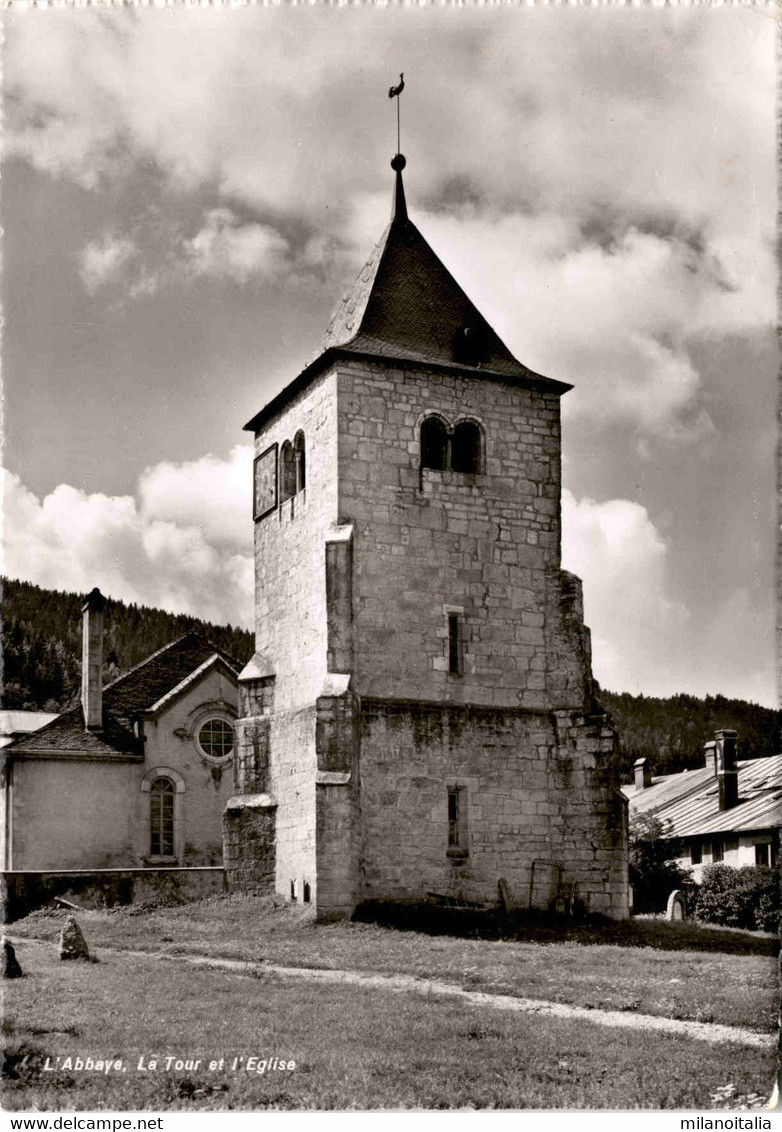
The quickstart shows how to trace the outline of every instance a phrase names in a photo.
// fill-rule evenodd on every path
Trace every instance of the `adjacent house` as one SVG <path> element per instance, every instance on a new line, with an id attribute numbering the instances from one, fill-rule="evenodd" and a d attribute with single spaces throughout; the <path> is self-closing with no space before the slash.
<path id="1" fill-rule="evenodd" d="M 776 866 L 779 858 L 779 832 L 782 825 L 782 755 L 737 762 L 735 730 L 716 731 L 715 740 L 705 745 L 705 766 L 666 776 L 653 776 L 648 759 L 639 759 L 635 765 L 635 782 L 622 788 L 629 803 L 631 820 L 634 815 L 651 813 L 669 824 L 670 836 L 680 840 L 682 851 L 675 859 L 679 865 L 692 871 L 695 880 L 699 880 L 704 866 L 717 862 L 736 867 L 748 865 Z"/>
<path id="2" fill-rule="evenodd" d="M 239 664 L 202 636 L 190 633 L 155 653 L 126 674 L 103 688 L 103 597 L 96 588 L 83 605 L 83 670 L 81 703 L 10 742 L 0 750 L 1 777 L 0 858 L 5 871 L 79 870 L 202 865 L 222 864 L 222 811 L 232 791 L 234 732 Z"/>

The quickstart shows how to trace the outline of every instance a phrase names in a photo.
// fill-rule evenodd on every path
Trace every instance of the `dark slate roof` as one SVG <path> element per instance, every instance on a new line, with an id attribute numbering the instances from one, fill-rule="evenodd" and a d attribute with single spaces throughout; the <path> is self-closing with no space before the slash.
<path id="1" fill-rule="evenodd" d="M 352 354 L 448 368 L 470 375 L 540 386 L 564 394 L 571 386 L 536 373 L 517 360 L 486 321 L 407 216 L 400 171 L 396 171 L 397 183 L 393 217 L 352 287 L 335 311 L 316 359 L 244 427 L 254 431 L 297 392 L 320 370 L 320 364 L 337 355 Z M 480 364 L 468 364 L 454 352 L 454 342 L 467 326 L 481 343 Z"/>
<path id="2" fill-rule="evenodd" d="M 237 676 L 241 664 L 198 633 L 190 633 L 155 653 L 103 689 L 103 728 L 99 731 L 86 731 L 81 703 L 59 715 L 51 723 L 2 749 L 4 755 L 29 754 L 83 754 L 100 756 L 133 755 L 143 757 L 143 747 L 133 733 L 133 722 L 214 655 L 218 655 Z"/>
<path id="3" fill-rule="evenodd" d="M 714 833 L 749 831 L 782 826 L 782 755 L 753 759 L 738 762 L 738 804 L 724 811 L 719 810 L 719 790 L 716 776 L 711 768 L 702 768 L 654 779 L 651 786 L 638 791 L 634 786 L 621 787 L 628 800 L 631 812 L 646 812 L 671 822 L 671 837 L 697 836 Z"/>

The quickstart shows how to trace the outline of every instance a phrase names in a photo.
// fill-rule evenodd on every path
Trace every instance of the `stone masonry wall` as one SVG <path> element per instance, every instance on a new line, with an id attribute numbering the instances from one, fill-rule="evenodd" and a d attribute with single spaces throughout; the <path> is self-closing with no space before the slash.
<path id="1" fill-rule="evenodd" d="M 272 759 L 271 790 L 277 805 L 276 844 L 276 891 L 287 898 L 291 896 L 292 882 L 297 900 L 302 900 L 305 882 L 314 893 L 316 881 L 315 837 L 315 786 L 316 766 L 315 743 L 316 710 L 313 704 L 308 707 L 288 712 L 276 712 L 272 719 L 271 745 Z"/>
<path id="2" fill-rule="evenodd" d="M 317 869 L 317 904 L 319 919 L 333 919 L 349 916 L 359 901 L 361 893 L 360 796 L 360 707 L 357 697 L 346 688 L 348 677 L 336 676 L 317 702 L 316 744 L 318 763 L 316 786 Z"/>
<path id="3" fill-rule="evenodd" d="M 299 428 L 304 431 L 306 448 L 306 488 L 255 523 L 255 625 L 257 650 L 271 661 L 275 677 L 275 711 L 284 711 L 312 703 L 320 692 L 326 672 L 327 632 L 324 547 L 328 531 L 337 518 L 337 475 L 336 380 L 333 373 L 325 373 L 297 397 L 255 437 L 256 456 L 276 442 L 280 449 L 286 440 L 292 441 Z"/>
<path id="4" fill-rule="evenodd" d="M 562 630 L 559 505 L 561 471 L 559 397 L 479 376 L 445 374 L 352 360 L 339 362 L 339 519 L 354 525 L 355 690 L 360 694 L 530 708 L 585 707 L 586 680 L 572 680 L 573 636 Z M 477 475 L 420 469 L 419 430 L 422 418 L 436 412 L 453 426 L 461 417 L 479 421 L 485 434 L 484 472 Z M 463 613 L 464 675 L 448 673 L 448 612 Z"/>
<path id="5" fill-rule="evenodd" d="M 275 884 L 275 839 L 276 807 L 243 805 L 226 809 L 223 825 L 223 851 L 224 867 L 228 886 L 233 890 L 273 891 Z"/>
<path id="6" fill-rule="evenodd" d="M 326 372 L 297 397 L 255 437 L 256 456 L 272 445 L 292 441 L 300 428 L 305 434 L 306 488 L 255 524 L 256 650 L 266 658 L 274 675 L 273 706 L 263 721 L 269 735 L 258 743 L 259 757 L 268 757 L 267 787 L 276 803 L 276 891 L 289 898 L 292 890 L 302 901 L 305 882 L 314 893 L 316 882 L 315 843 L 315 703 L 326 677 L 328 645 L 325 544 L 337 518 L 337 475 L 336 377 Z M 250 718 L 242 725 L 251 729 L 260 723 Z M 249 782 L 253 776 L 249 762 L 245 773 Z"/>
<path id="7" fill-rule="evenodd" d="M 615 736 L 602 719 L 588 720 L 575 713 L 532 713 L 516 710 L 481 709 L 372 699 L 362 701 L 361 814 L 365 899 L 423 898 L 430 891 L 469 900 L 497 901 L 499 877 L 507 879 L 516 904 L 545 907 L 558 896 L 574 898 L 592 911 L 619 918 L 627 914 L 627 870 L 623 836 L 624 809 L 609 759 Z M 460 787 L 469 854 L 462 858 L 448 855 L 448 787 Z"/>

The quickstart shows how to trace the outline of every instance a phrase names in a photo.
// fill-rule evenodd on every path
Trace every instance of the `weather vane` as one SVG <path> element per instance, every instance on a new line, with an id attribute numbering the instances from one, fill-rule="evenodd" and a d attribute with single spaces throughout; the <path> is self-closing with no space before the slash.
<path id="1" fill-rule="evenodd" d="M 396 86 L 392 86 L 389 90 L 388 95 L 390 99 L 397 98 L 397 153 L 399 153 L 401 148 L 400 141 L 400 96 L 404 88 L 404 75 L 400 72 L 400 83 Z"/>

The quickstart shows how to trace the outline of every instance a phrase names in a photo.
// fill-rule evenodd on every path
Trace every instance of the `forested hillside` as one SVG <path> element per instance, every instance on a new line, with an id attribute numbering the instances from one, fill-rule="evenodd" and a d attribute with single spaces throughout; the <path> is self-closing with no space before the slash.
<path id="1" fill-rule="evenodd" d="M 61 710 L 79 697 L 81 676 L 82 626 L 81 608 L 85 595 L 47 590 L 18 580 L 2 579 L 2 600 L 0 606 L 2 619 L 3 677 L 2 707 L 6 709 Z M 105 636 L 104 657 L 106 683 L 123 673 L 157 650 L 191 631 L 199 632 L 243 664 L 253 653 L 252 633 L 230 626 L 216 626 L 193 617 L 168 613 L 157 609 L 125 603 L 108 598 L 104 613 Z"/>
<path id="2" fill-rule="evenodd" d="M 734 728 L 738 733 L 738 759 L 762 757 L 781 752 L 780 735 L 781 712 L 751 703 L 718 695 L 703 699 L 683 694 L 667 698 L 660 698 L 601 690 L 597 697 L 612 717 L 620 737 L 620 763 L 623 781 L 631 781 L 634 760 L 643 757 L 649 758 L 654 774 L 667 774 L 704 765 L 703 745 L 712 739 L 717 728 Z"/>
<path id="3" fill-rule="evenodd" d="M 600 690 L 599 699 L 612 716 L 620 734 L 620 767 L 624 781 L 631 780 L 634 760 L 648 756 L 656 774 L 694 768 L 703 764 L 703 746 L 718 728 L 729 727 L 738 730 L 739 758 L 756 758 L 780 752 L 780 713 L 748 702 L 718 696 L 701 699 L 684 694 L 665 699 Z M 4 682 L 2 707 L 59 711 L 79 697 L 81 675 L 81 607 L 84 595 L 51 591 L 21 581 L 4 580 L 1 605 Z M 198 631 L 244 664 L 254 651 L 252 633 L 230 626 L 216 626 L 194 618 L 107 599 L 105 614 L 105 677 L 107 682 L 189 631 Z"/>

